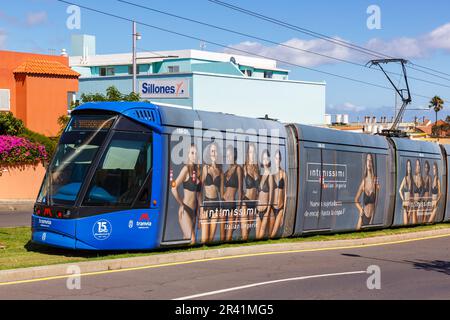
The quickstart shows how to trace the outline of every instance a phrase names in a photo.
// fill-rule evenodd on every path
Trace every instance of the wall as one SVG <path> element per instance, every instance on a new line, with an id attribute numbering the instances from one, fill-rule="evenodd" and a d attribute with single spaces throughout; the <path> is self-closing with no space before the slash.
<path id="1" fill-rule="evenodd" d="M 48 136 L 56 136 L 60 130 L 60 126 L 57 122 L 58 118 L 63 115 L 67 115 L 67 92 L 78 92 L 78 80 L 60 77 L 31 76 L 29 74 L 26 78 L 26 104 L 23 106 L 18 104 L 18 112 L 22 108 L 26 108 L 26 113 L 25 124 L 30 130 L 38 132 Z"/>
<path id="2" fill-rule="evenodd" d="M 216 63 L 200 63 L 192 65 L 192 71 L 196 72 L 217 73 L 217 74 L 232 75 L 243 77 L 243 75 L 241 71 L 233 64 L 229 62 L 218 62 Z"/>
<path id="3" fill-rule="evenodd" d="M 179 105 L 207 111 L 232 113 L 243 116 L 256 117 L 264 117 L 267 113 L 270 117 L 286 122 L 296 122 L 302 124 L 323 124 L 325 113 L 326 83 L 313 83 L 293 81 L 287 81 L 272 79 L 260 79 L 194 72 L 193 74 L 138 76 L 138 80 L 145 79 L 192 78 L 190 85 L 190 99 L 152 99 L 151 102 Z M 87 78 L 80 79 L 80 89 L 79 96 L 83 93 L 93 93 L 98 92 L 105 93 L 108 86 L 115 85 L 123 93 L 129 93 L 132 89 L 132 80 L 130 76 L 121 76 L 117 77 Z"/>
<path id="4" fill-rule="evenodd" d="M 122 93 L 130 93 L 132 90 L 132 76 L 113 76 L 111 77 L 106 77 L 84 78 L 80 78 L 79 85 L 79 91 L 76 97 L 80 98 L 82 93 L 86 94 L 101 93 L 105 94 L 107 88 L 113 85 Z"/>
<path id="5" fill-rule="evenodd" d="M 78 97 L 79 99 L 83 93 L 101 93 L 105 94 L 107 88 L 113 85 L 123 94 L 129 94 L 132 90 L 132 76 L 117 76 L 113 77 L 80 78 Z M 153 99 L 152 102 L 158 103 L 174 104 L 184 106 L 192 106 L 193 102 L 192 97 L 192 82 L 191 80 L 190 91 L 190 99 Z M 175 75 L 156 75 L 148 76 L 142 75 L 137 77 L 138 82 L 143 79 L 152 79 L 159 78 L 163 79 L 182 78 L 191 78 L 192 74 L 177 74 Z"/>
<path id="6" fill-rule="evenodd" d="M 45 168 L 40 164 L 34 167 L 32 166 L 27 166 L 19 168 L 14 168 L 10 167 L 6 169 L 8 171 L 3 171 L 0 177 L 0 200 L 34 200 L 36 199 L 45 174 Z"/>
<path id="7" fill-rule="evenodd" d="M 22 74 L 14 76 L 16 80 L 15 85 L 16 92 L 15 96 L 16 100 L 15 105 L 15 111 L 13 112 L 15 116 L 23 121 L 26 121 L 27 117 L 27 108 L 26 110 L 27 102 L 27 88 L 26 75 Z"/>
<path id="8" fill-rule="evenodd" d="M 294 122 L 302 124 L 322 124 L 324 120 L 325 110 L 326 87 L 325 83 L 313 83 L 290 81 L 282 81 L 266 79 L 243 78 L 205 74 L 193 74 L 193 84 L 194 108 L 209 111 L 224 112 L 252 117 L 263 117 L 267 114 L 270 118 L 274 118 L 284 122 Z"/>
<path id="9" fill-rule="evenodd" d="M 68 58 L 66 57 L 59 56 L 41 55 L 37 54 L 16 52 L 8 51 L 0 51 L 0 88 L 5 89 L 10 89 L 11 112 L 16 113 L 16 94 L 15 81 L 13 71 L 15 69 L 21 64 L 26 61 L 32 59 L 44 59 L 56 61 L 68 66 Z"/>

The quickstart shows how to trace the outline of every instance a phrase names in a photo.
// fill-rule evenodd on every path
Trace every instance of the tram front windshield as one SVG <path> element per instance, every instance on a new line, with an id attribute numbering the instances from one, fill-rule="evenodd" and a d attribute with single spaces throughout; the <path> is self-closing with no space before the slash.
<path id="1" fill-rule="evenodd" d="M 107 115 L 77 115 L 72 117 L 68 125 L 61 138 L 53 159 L 48 170 L 40 192 L 38 197 L 37 202 L 50 205 L 73 206 L 80 191 L 81 187 L 91 165 L 104 142 L 109 131 L 117 116 Z"/>

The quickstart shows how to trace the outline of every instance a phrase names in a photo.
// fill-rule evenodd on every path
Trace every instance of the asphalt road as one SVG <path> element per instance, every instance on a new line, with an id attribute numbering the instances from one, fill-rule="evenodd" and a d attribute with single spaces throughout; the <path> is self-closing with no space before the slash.
<path id="1" fill-rule="evenodd" d="M 12 227 L 31 226 L 31 214 L 32 214 L 30 210 L 25 210 L 27 211 L 0 211 L 0 228 L 7 227 Z"/>
<path id="2" fill-rule="evenodd" d="M 298 253 L 288 253 L 221 260 L 117 272 L 109 272 L 98 275 L 84 276 L 80 278 L 81 289 L 67 290 L 67 279 L 47 280 L 31 283 L 0 286 L 0 299 L 178 299 L 237 300 L 324 299 L 450 299 L 450 237 L 443 237 L 400 244 Z M 371 275 L 366 272 L 369 266 L 375 265 L 380 268 L 380 289 L 369 290 L 367 286 L 368 279 Z M 376 286 L 376 281 L 369 282 Z"/>

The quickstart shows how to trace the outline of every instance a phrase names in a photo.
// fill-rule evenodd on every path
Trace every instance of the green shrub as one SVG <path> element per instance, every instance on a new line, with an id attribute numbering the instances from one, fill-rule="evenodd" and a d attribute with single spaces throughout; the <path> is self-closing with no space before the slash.
<path id="1" fill-rule="evenodd" d="M 58 133 L 58 136 L 61 136 L 64 131 L 70 120 L 70 116 L 66 115 L 63 115 L 59 117 L 58 120 L 57 120 L 60 127 L 60 129 Z"/>
<path id="2" fill-rule="evenodd" d="M 136 93 L 123 94 L 114 86 L 109 86 L 106 91 L 106 95 L 102 93 L 86 94 L 82 94 L 80 98 L 82 103 L 94 102 L 117 101 L 122 101 L 135 102 L 140 101 L 140 96 Z"/>
<path id="3" fill-rule="evenodd" d="M 55 151 L 58 142 L 56 139 L 52 139 L 47 137 L 43 135 L 32 131 L 28 129 L 24 129 L 24 132 L 19 136 L 26 138 L 32 142 L 37 143 L 38 143 L 45 146 L 46 151 L 50 160 L 53 155 Z"/>
<path id="4" fill-rule="evenodd" d="M 15 118 L 11 112 L 0 112 L 0 135 L 4 135 L 15 136 L 22 134 L 25 130 L 25 127 L 23 123 L 20 119 Z"/>

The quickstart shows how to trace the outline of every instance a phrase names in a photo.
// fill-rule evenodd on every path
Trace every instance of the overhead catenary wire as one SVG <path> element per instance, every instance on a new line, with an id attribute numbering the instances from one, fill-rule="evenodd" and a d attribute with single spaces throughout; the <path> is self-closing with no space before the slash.
<path id="1" fill-rule="evenodd" d="M 271 57 L 236 48 L 209 40 L 203 39 L 198 37 L 185 34 L 180 32 L 167 29 L 136 20 L 100 10 L 82 5 L 72 2 L 64 0 L 56 0 L 56 1 L 67 4 L 71 5 L 75 5 L 86 10 L 98 13 L 103 15 L 108 16 L 125 21 L 130 22 L 135 22 L 140 25 L 164 32 L 180 36 L 186 38 L 211 44 L 220 47 L 229 49 L 234 51 L 243 53 L 247 55 L 251 55 L 257 57 L 274 60 L 284 64 L 293 66 L 319 73 L 343 79 L 350 81 L 375 87 L 391 91 L 393 90 L 389 87 L 369 82 L 362 80 L 340 75 L 333 73 L 308 67 Z M 425 95 L 415 94 L 414 96 L 427 99 L 430 99 L 430 97 Z"/>
<path id="2" fill-rule="evenodd" d="M 381 70 L 377 69 L 373 69 L 364 64 L 363 64 L 345 59 L 339 58 L 324 54 L 313 51 L 300 48 L 283 43 L 242 32 L 223 27 L 182 16 L 171 13 L 166 11 L 160 10 L 147 6 L 139 4 L 125 0 L 116 0 L 119 2 L 150 11 L 182 20 L 209 27 L 214 29 L 223 31 L 239 35 L 248 38 L 250 38 L 269 43 L 275 45 L 290 49 L 315 55 L 328 59 L 333 60 L 376 71 L 381 73 Z M 450 88 L 450 85 L 444 84 L 415 77 L 409 76 L 409 80 L 410 79 L 434 85 Z M 398 76 L 402 76 L 403 75 L 395 72 L 386 71 L 388 72 L 386 73 Z"/>
<path id="3" fill-rule="evenodd" d="M 342 40 L 331 37 L 305 28 L 288 23 L 256 12 L 219 0 L 206 0 L 212 3 L 237 11 L 280 26 L 318 38 L 368 55 L 378 58 L 396 58 L 383 53 L 382 53 Z M 448 76 L 450 76 L 450 74 L 414 63 L 410 62 L 409 68 L 435 77 L 450 81 L 450 78 L 442 77 L 434 73 L 436 73 Z M 436 72 L 433 73 L 422 70 L 411 66 L 411 65 L 431 71 Z"/>

